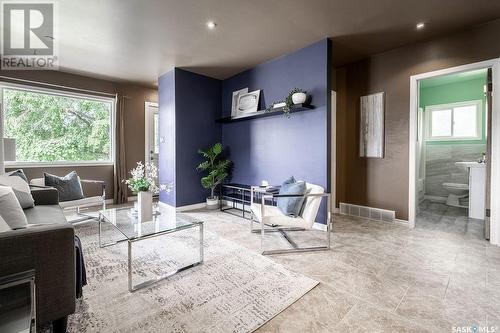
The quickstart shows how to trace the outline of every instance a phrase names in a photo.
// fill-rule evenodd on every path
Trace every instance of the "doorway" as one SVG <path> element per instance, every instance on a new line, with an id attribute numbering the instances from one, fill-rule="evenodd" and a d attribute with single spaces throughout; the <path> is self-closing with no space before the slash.
<path id="1" fill-rule="evenodd" d="M 151 102 L 146 102 L 145 105 L 145 162 L 152 162 L 158 169 L 159 145 L 159 121 L 158 104 Z"/>
<path id="2" fill-rule="evenodd" d="M 500 144 L 498 135 L 491 135 L 500 124 L 499 99 L 491 100 L 492 89 L 497 88 L 499 59 L 481 62 L 417 75 L 410 77 L 411 94 L 410 117 L 409 223 L 411 227 L 446 228 L 450 231 L 458 232 L 462 229 L 466 232 L 474 232 L 476 237 L 489 238 L 492 244 L 498 244 L 499 237 L 498 209 L 495 205 L 488 207 L 489 202 L 498 202 L 499 179 L 500 173 L 494 168 L 500 164 L 499 155 Z"/>

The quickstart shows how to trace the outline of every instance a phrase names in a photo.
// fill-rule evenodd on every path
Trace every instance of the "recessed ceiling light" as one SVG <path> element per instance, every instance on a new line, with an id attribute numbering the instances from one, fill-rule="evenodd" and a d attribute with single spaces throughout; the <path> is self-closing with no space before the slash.
<path id="1" fill-rule="evenodd" d="M 208 29 L 212 30 L 216 28 L 215 27 L 218 25 L 213 21 L 208 21 L 207 24 Z"/>
<path id="2" fill-rule="evenodd" d="M 425 23 L 421 22 L 417 24 L 416 27 L 419 31 L 420 30 L 424 28 L 425 27 Z"/>

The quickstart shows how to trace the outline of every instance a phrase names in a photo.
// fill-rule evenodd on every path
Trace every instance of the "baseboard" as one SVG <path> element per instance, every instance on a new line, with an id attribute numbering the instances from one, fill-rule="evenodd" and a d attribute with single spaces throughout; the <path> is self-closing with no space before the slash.
<path id="1" fill-rule="evenodd" d="M 318 223 L 319 222 L 314 222 L 313 226 L 312 227 L 312 228 L 317 230 L 326 231 L 327 229 L 327 228 L 326 224 Z"/>
<path id="2" fill-rule="evenodd" d="M 168 208 L 175 208 L 175 210 L 179 212 L 192 210 L 205 208 L 206 207 L 206 203 L 205 202 L 194 204 L 176 207 L 170 205 L 163 202 L 159 201 L 159 205 Z"/>
<path id="3" fill-rule="evenodd" d="M 395 218 L 394 223 L 397 224 L 407 226 L 409 227 L 409 223 L 408 220 L 396 219 Z"/>
<path id="4" fill-rule="evenodd" d="M 176 211 L 186 211 L 190 210 L 201 209 L 206 207 L 206 202 L 201 202 L 203 203 L 199 203 L 188 205 L 177 207 L 176 206 Z"/>

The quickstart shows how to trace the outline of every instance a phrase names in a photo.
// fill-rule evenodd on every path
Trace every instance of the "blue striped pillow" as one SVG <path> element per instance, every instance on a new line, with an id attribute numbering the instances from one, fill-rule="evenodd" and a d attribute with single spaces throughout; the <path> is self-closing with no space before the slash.
<path id="1" fill-rule="evenodd" d="M 292 216 L 299 216 L 305 198 L 301 196 L 299 197 L 295 197 L 277 198 L 277 206 L 285 215 Z M 283 182 L 280 189 L 279 194 L 288 195 L 304 195 L 306 192 L 306 183 L 302 181 L 297 182 L 293 176 Z"/>

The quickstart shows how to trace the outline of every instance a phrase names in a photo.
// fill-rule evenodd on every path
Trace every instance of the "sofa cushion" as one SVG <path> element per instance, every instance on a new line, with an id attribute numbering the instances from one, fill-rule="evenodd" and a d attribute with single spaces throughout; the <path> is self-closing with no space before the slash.
<path id="1" fill-rule="evenodd" d="M 19 229 L 27 227 L 27 220 L 25 215 L 11 187 L 4 186 L 0 186 L 0 214 L 5 221 L 11 229 Z"/>
<path id="2" fill-rule="evenodd" d="M 10 231 L 11 229 L 10 227 L 2 217 L 0 215 L 0 232 Z"/>
<path id="3" fill-rule="evenodd" d="M 288 179 L 284 181 L 280 188 L 279 195 L 301 195 L 296 197 L 291 197 L 277 198 L 277 206 L 285 215 L 292 216 L 299 216 L 302 206 L 304 202 L 304 197 L 299 197 L 305 194 L 306 190 L 306 185 L 304 181 L 297 182 L 293 176 Z"/>
<path id="4" fill-rule="evenodd" d="M 75 170 L 62 177 L 46 173 L 44 172 L 45 186 L 53 187 L 57 189 L 59 194 L 59 202 L 67 201 L 76 200 L 84 198 L 82 187 L 78 176 Z"/>
<path id="5" fill-rule="evenodd" d="M 264 224 L 275 226 L 300 227 L 304 228 L 305 224 L 305 220 L 300 216 L 296 217 L 291 217 L 283 214 L 281 210 L 277 206 L 265 205 L 264 219 L 263 217 L 262 219 L 261 204 L 253 203 L 251 209 L 257 221 L 263 221 Z"/>
<path id="6" fill-rule="evenodd" d="M 34 201 L 28 184 L 22 177 L 15 174 L 10 175 L 8 174 L 0 175 L 0 185 L 11 187 L 20 205 L 23 209 L 35 206 L 34 205 Z"/>
<path id="7" fill-rule="evenodd" d="M 24 210 L 27 221 L 29 227 L 36 225 L 51 224 L 62 224 L 67 223 L 66 219 L 61 208 L 57 205 L 43 205 L 37 206 Z"/>

